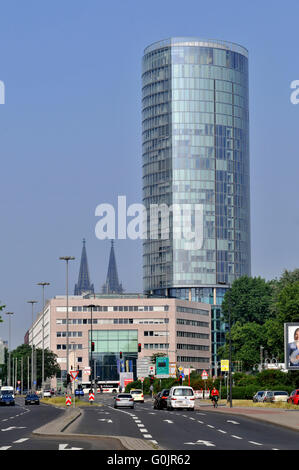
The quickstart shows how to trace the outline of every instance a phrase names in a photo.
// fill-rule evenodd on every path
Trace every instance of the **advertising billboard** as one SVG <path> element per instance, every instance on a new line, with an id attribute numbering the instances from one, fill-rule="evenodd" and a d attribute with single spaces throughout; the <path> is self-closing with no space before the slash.
<path id="1" fill-rule="evenodd" d="M 285 355 L 285 368 L 289 370 L 299 370 L 299 322 L 297 323 L 284 323 L 284 333 Z"/>

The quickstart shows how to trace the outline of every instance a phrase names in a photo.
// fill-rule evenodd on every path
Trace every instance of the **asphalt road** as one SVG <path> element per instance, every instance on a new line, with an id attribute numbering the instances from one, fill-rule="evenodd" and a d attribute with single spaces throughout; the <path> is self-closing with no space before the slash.
<path id="1" fill-rule="evenodd" d="M 16 406 L 0 406 L 0 451 L 19 450 L 53 450 L 57 451 L 64 450 L 107 450 L 111 449 L 111 440 L 101 440 L 100 443 L 94 440 L 78 438 L 52 437 L 42 437 L 33 435 L 32 432 L 36 429 L 63 415 L 64 410 L 53 406 L 43 404 L 37 405 L 24 405 L 24 398 L 16 397 Z M 114 449 L 123 449 L 116 441 Z"/>
<path id="2" fill-rule="evenodd" d="M 113 409 L 113 398 L 109 396 L 103 396 L 97 400 L 103 403 L 102 408 L 95 407 L 85 408 L 83 417 L 72 425 L 72 432 L 79 433 L 124 436 L 146 439 L 168 450 L 280 450 L 299 450 L 299 437 L 298 432 L 269 424 L 226 413 L 217 413 L 217 410 L 198 411 L 176 410 L 178 411 L 154 410 L 151 402 L 136 403 L 134 410 L 124 408 L 118 409 Z"/>

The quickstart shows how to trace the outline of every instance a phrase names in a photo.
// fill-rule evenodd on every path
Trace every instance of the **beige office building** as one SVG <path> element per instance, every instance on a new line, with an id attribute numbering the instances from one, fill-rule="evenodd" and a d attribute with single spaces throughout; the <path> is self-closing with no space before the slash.
<path id="1" fill-rule="evenodd" d="M 151 358 L 154 353 L 165 353 L 169 358 L 169 362 L 184 369 L 193 368 L 199 371 L 210 370 L 211 358 L 211 307 L 207 304 L 167 298 L 150 298 L 140 294 L 102 295 L 68 296 L 68 307 L 69 367 L 79 370 L 79 381 L 86 384 L 90 379 L 86 368 L 92 365 L 95 377 L 102 381 L 119 379 L 119 372 L 132 371 L 135 379 L 140 373 L 139 364 Z M 44 346 L 57 354 L 62 376 L 51 380 L 51 386 L 55 388 L 61 385 L 66 376 L 67 354 L 67 296 L 57 296 L 46 302 L 44 317 L 40 314 L 29 331 L 29 345 L 33 341 L 37 348 L 41 348 L 44 330 Z M 91 343 L 94 343 L 94 349 L 91 362 Z M 138 353 L 138 344 L 141 349 Z"/>

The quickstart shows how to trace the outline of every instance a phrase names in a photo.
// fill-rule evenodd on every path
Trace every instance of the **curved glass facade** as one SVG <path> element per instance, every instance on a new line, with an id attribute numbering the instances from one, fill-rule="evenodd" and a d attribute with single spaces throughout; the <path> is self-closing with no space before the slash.
<path id="1" fill-rule="evenodd" d="M 164 290 L 188 289 L 189 300 L 200 300 L 201 295 L 195 295 L 196 288 L 218 286 L 224 283 L 231 284 L 236 278 L 246 274 L 250 275 L 250 214 L 248 84 L 248 57 L 247 50 L 235 44 L 221 41 L 192 38 L 174 38 L 150 45 L 144 52 L 142 77 L 143 193 L 143 203 L 148 211 L 147 237 L 143 245 L 144 291 L 164 294 Z M 169 212 L 169 238 L 161 237 L 161 228 L 165 222 L 163 213 L 159 212 L 157 237 L 153 239 L 150 229 L 150 208 L 152 204 L 188 205 L 192 211 L 196 205 L 201 205 L 203 212 L 203 242 L 199 249 L 193 249 L 185 238 L 175 236 L 177 219 L 174 213 Z"/>

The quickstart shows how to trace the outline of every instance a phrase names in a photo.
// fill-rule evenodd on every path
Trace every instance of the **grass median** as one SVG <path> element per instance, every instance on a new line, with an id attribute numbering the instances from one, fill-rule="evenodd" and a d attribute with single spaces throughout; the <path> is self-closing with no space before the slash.
<path id="1" fill-rule="evenodd" d="M 40 400 L 42 404 L 43 403 L 53 405 L 53 406 L 66 407 L 66 399 L 63 395 L 59 397 L 43 398 Z M 95 406 L 97 407 L 104 406 L 100 403 L 93 402 L 92 404 L 88 401 L 76 398 L 75 402 L 75 406 L 78 407 L 88 407 Z M 72 397 L 72 405 L 67 405 L 70 406 L 74 406 L 73 399 Z"/>
<path id="2" fill-rule="evenodd" d="M 280 409 L 295 410 L 299 410 L 299 406 L 284 402 L 270 403 L 255 403 L 251 400 L 241 400 L 233 399 L 232 402 L 233 407 L 242 407 L 265 408 Z M 218 401 L 219 406 L 220 405 L 225 405 L 229 406 L 229 405 L 226 400 L 222 399 Z M 211 400 L 199 400 L 199 406 L 201 404 L 200 403 L 205 404 L 212 404 Z"/>

